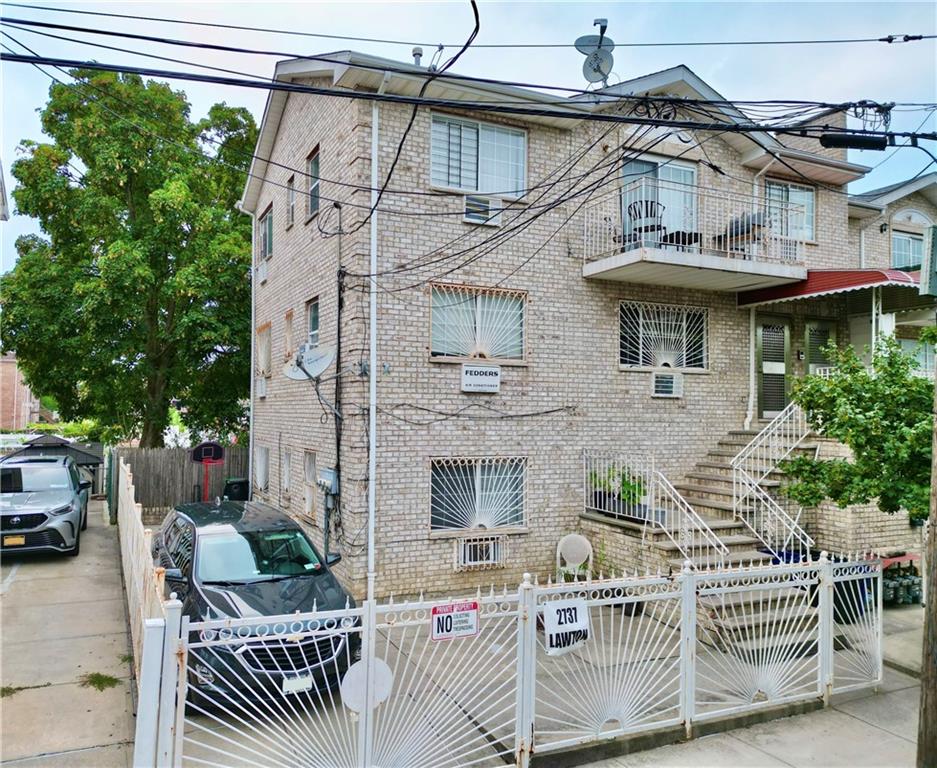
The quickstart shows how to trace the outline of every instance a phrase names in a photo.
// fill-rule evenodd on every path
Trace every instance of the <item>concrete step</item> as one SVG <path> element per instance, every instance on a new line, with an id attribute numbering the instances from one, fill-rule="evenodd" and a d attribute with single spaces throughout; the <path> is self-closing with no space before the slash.
<path id="1" fill-rule="evenodd" d="M 735 457 L 743 446 L 738 446 L 721 440 L 717 443 L 717 447 L 710 450 L 708 455 L 713 456 L 718 456 Z M 818 446 L 815 444 L 801 444 L 791 452 L 791 455 L 797 455 L 814 453 Z"/>
<path id="2" fill-rule="evenodd" d="M 750 638 L 733 635 L 722 637 L 715 633 L 711 634 L 705 639 L 701 638 L 703 642 L 709 644 L 713 643 L 723 651 L 743 659 L 763 659 L 767 657 L 775 659 L 787 659 L 814 655 L 818 650 L 817 631 L 812 628 L 806 627 L 802 629 L 780 635 L 770 633 Z"/>
<path id="3" fill-rule="evenodd" d="M 704 470 L 711 470 L 719 474 L 726 475 L 731 478 L 733 470 L 728 457 L 722 456 L 711 456 L 697 462 L 696 469 L 701 471 Z M 765 474 L 772 479 L 777 479 L 783 477 L 784 473 L 774 467 L 755 467 L 756 471 L 760 474 Z"/>
<path id="4" fill-rule="evenodd" d="M 733 487 L 733 479 L 731 473 L 727 475 L 720 475 L 715 472 L 693 471 L 686 474 L 686 481 L 701 485 L 724 487 L 728 489 L 731 494 Z M 764 488 L 773 488 L 780 487 L 781 483 L 779 480 L 771 479 L 766 479 L 760 483 Z"/>
<path id="5" fill-rule="evenodd" d="M 782 610 L 776 610 L 777 602 L 763 602 L 761 609 L 743 613 L 730 611 L 702 614 L 698 619 L 707 623 L 711 631 L 733 633 L 737 639 L 747 639 L 758 633 L 762 633 L 770 629 L 785 628 L 789 632 L 798 632 L 814 626 L 819 616 L 818 608 L 802 604 L 791 606 L 784 606 Z"/>
<path id="6" fill-rule="evenodd" d="M 730 552 L 735 551 L 749 551 L 761 544 L 760 540 L 756 537 L 742 533 L 725 535 L 720 532 L 717 535 L 720 541 L 729 548 Z M 673 551 L 679 551 L 679 545 L 668 539 L 658 544 L 662 550 Z"/>
<path id="7" fill-rule="evenodd" d="M 684 495 L 685 500 L 699 513 L 701 509 L 714 511 L 710 516 L 715 517 L 719 517 L 721 512 L 734 513 L 733 499 L 730 495 L 724 500 L 702 497 L 694 495 Z M 701 513 L 701 517 L 706 516 Z"/>
<path id="8" fill-rule="evenodd" d="M 690 562 L 699 570 L 707 570 L 719 566 L 721 562 L 728 566 L 734 566 L 743 564 L 747 565 L 751 562 L 757 564 L 772 561 L 771 555 L 752 549 L 731 552 L 722 559 L 717 555 L 693 558 Z M 683 561 L 680 557 L 668 561 L 673 571 L 682 569 Z"/>
<path id="9" fill-rule="evenodd" d="M 719 500 L 731 500 L 734 496 L 734 492 L 731 483 L 722 484 L 680 483 L 673 486 L 685 497 L 693 496 L 699 498 L 705 498 Z"/>
<path id="10" fill-rule="evenodd" d="M 733 592 L 722 595 L 707 595 L 698 597 L 698 604 L 704 608 L 715 611 L 723 611 L 727 608 L 734 607 L 738 610 L 743 610 L 753 602 L 752 592 Z M 789 600 L 804 600 L 805 590 L 793 587 L 775 588 L 766 590 L 776 605 L 778 601 Z"/>

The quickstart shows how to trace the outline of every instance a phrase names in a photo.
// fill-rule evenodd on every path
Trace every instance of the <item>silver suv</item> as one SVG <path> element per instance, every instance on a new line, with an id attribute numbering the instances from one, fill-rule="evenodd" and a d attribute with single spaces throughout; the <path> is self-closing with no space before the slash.
<path id="1" fill-rule="evenodd" d="M 90 481 L 81 481 L 74 460 L 70 457 L 10 457 L 0 463 L 0 552 L 7 553 L 23 551 L 56 551 L 78 556 L 80 547 L 80 532 L 87 527 L 87 511 Z"/>

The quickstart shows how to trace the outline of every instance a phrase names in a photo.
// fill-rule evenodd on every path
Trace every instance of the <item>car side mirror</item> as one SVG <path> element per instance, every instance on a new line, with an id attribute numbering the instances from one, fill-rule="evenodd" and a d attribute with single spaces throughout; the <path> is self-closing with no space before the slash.
<path id="1" fill-rule="evenodd" d="M 330 553 L 326 558 L 326 564 L 330 567 L 336 564 L 341 561 L 342 557 L 341 553 Z"/>
<path id="2" fill-rule="evenodd" d="M 86 490 L 91 488 L 92 484 L 91 480 L 81 480 L 79 483 L 79 490 Z"/>
<path id="3" fill-rule="evenodd" d="M 166 568 L 164 574 L 164 578 L 167 583 L 183 586 L 188 585 L 188 579 L 179 568 Z"/>

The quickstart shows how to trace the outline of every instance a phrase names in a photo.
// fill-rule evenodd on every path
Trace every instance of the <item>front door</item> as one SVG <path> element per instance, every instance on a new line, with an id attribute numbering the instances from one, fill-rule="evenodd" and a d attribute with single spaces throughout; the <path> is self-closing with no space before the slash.
<path id="1" fill-rule="evenodd" d="M 810 375 L 816 374 L 819 369 L 828 368 L 833 366 L 825 347 L 831 342 L 836 343 L 836 330 L 834 322 L 829 320 L 808 320 L 806 324 L 806 336 L 805 340 L 806 356 L 806 373 Z"/>
<path id="2" fill-rule="evenodd" d="M 774 417 L 788 405 L 788 385 L 791 372 L 790 339 L 791 323 L 789 318 L 777 317 L 761 317 L 757 324 L 757 337 L 756 360 L 758 375 L 759 410 L 761 418 L 769 419 Z"/>

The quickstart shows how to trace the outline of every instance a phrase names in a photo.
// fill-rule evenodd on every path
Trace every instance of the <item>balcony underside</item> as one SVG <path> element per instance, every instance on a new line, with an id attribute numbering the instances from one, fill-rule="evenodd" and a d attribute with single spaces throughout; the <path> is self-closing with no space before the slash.
<path id="1" fill-rule="evenodd" d="M 621 252 L 583 263 L 583 278 L 648 284 L 726 292 L 744 291 L 796 282 L 807 278 L 806 266 L 761 261 L 742 257 L 719 256 L 698 252 L 642 247 Z"/>

